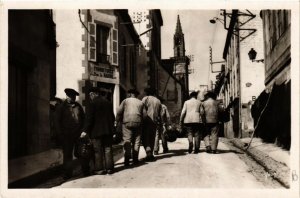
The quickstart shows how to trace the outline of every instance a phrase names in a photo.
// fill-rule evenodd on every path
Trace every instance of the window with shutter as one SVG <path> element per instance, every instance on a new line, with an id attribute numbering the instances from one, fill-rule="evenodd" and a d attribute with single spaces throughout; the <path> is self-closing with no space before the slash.
<path id="1" fill-rule="evenodd" d="M 118 30 L 114 28 L 111 29 L 112 33 L 112 51 L 111 58 L 112 56 L 111 63 L 113 65 L 118 65 Z"/>
<path id="2" fill-rule="evenodd" d="M 108 44 L 110 40 L 109 39 L 109 28 L 105 26 L 99 25 L 97 23 L 96 33 L 97 43 L 96 41 L 97 51 L 97 62 L 99 63 L 103 63 L 105 64 L 109 62 L 109 46 Z"/>
<path id="3" fill-rule="evenodd" d="M 89 22 L 88 25 L 89 25 L 88 44 L 88 57 L 90 61 L 92 61 L 96 62 L 96 24 L 91 22 Z"/>

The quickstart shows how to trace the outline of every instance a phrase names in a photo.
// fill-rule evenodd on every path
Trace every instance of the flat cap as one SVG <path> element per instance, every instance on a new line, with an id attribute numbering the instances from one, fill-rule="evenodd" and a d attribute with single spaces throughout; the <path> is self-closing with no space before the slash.
<path id="1" fill-rule="evenodd" d="M 213 92 L 211 91 L 207 91 L 207 94 L 206 92 L 205 97 L 210 98 L 214 98 L 215 99 L 217 95 Z"/>
<path id="2" fill-rule="evenodd" d="M 190 97 L 197 97 L 198 95 L 198 91 L 193 91 L 190 93 Z"/>
<path id="3" fill-rule="evenodd" d="M 64 90 L 67 96 L 79 96 L 79 93 L 73 89 L 69 88 L 67 88 Z"/>

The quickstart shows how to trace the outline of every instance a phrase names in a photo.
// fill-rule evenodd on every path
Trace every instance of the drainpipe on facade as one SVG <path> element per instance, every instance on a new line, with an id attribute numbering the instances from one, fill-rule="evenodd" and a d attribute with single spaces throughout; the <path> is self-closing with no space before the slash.
<path id="1" fill-rule="evenodd" d="M 238 30 L 237 32 L 237 45 L 239 50 L 238 51 L 238 60 L 239 76 L 238 74 L 239 86 L 238 90 L 239 92 L 239 138 L 243 138 L 242 129 L 242 92 L 241 90 L 242 86 L 241 81 L 242 83 L 242 77 L 241 72 L 242 74 L 240 55 L 240 35 Z M 239 18 L 237 15 L 236 22 L 236 28 L 239 29 Z"/>

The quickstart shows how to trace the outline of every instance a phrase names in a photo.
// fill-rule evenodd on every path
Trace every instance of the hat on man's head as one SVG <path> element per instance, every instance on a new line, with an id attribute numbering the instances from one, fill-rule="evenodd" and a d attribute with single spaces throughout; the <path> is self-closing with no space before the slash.
<path id="1" fill-rule="evenodd" d="M 148 87 L 150 88 L 145 88 L 144 90 L 146 93 L 150 95 L 154 95 L 155 93 L 155 89 Z"/>
<path id="2" fill-rule="evenodd" d="M 99 88 L 95 87 L 91 87 L 89 90 L 89 93 L 94 92 L 95 93 L 99 93 L 100 92 Z"/>
<path id="3" fill-rule="evenodd" d="M 193 91 L 190 93 L 190 97 L 197 97 L 198 95 L 198 91 Z"/>
<path id="4" fill-rule="evenodd" d="M 65 91 L 66 95 L 70 97 L 73 96 L 79 96 L 79 93 L 73 89 L 69 88 L 67 88 L 63 91 Z"/>
<path id="5" fill-rule="evenodd" d="M 205 95 L 206 98 L 211 98 L 216 99 L 216 94 L 215 93 L 211 91 L 207 91 L 207 93 Z"/>
<path id="6" fill-rule="evenodd" d="M 130 89 L 126 92 L 133 94 L 139 95 L 140 94 L 136 89 L 132 88 L 133 89 Z"/>

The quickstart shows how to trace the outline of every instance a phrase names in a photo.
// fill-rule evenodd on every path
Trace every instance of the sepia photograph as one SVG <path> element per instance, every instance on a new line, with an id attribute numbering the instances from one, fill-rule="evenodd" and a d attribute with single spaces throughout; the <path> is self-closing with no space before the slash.
<path id="1" fill-rule="evenodd" d="M 206 8 L 194 7 L 165 6 L 136 6 L 98 6 L 38 6 L 1 6 L 1 68 L 1 196 L 17 195 L 18 189 L 30 193 L 40 190 L 47 197 L 66 197 L 73 190 L 80 190 L 78 196 L 100 191 L 99 197 L 150 197 L 151 191 L 159 197 L 172 193 L 174 197 L 201 197 L 201 190 L 223 197 L 244 197 L 230 194 L 233 189 L 245 192 L 245 197 L 267 197 L 299 197 L 299 75 L 299 6 L 297 2 L 282 6 L 278 4 L 267 6 L 239 6 L 233 7 L 223 4 Z M 197 195 L 190 191 L 200 191 Z"/>

